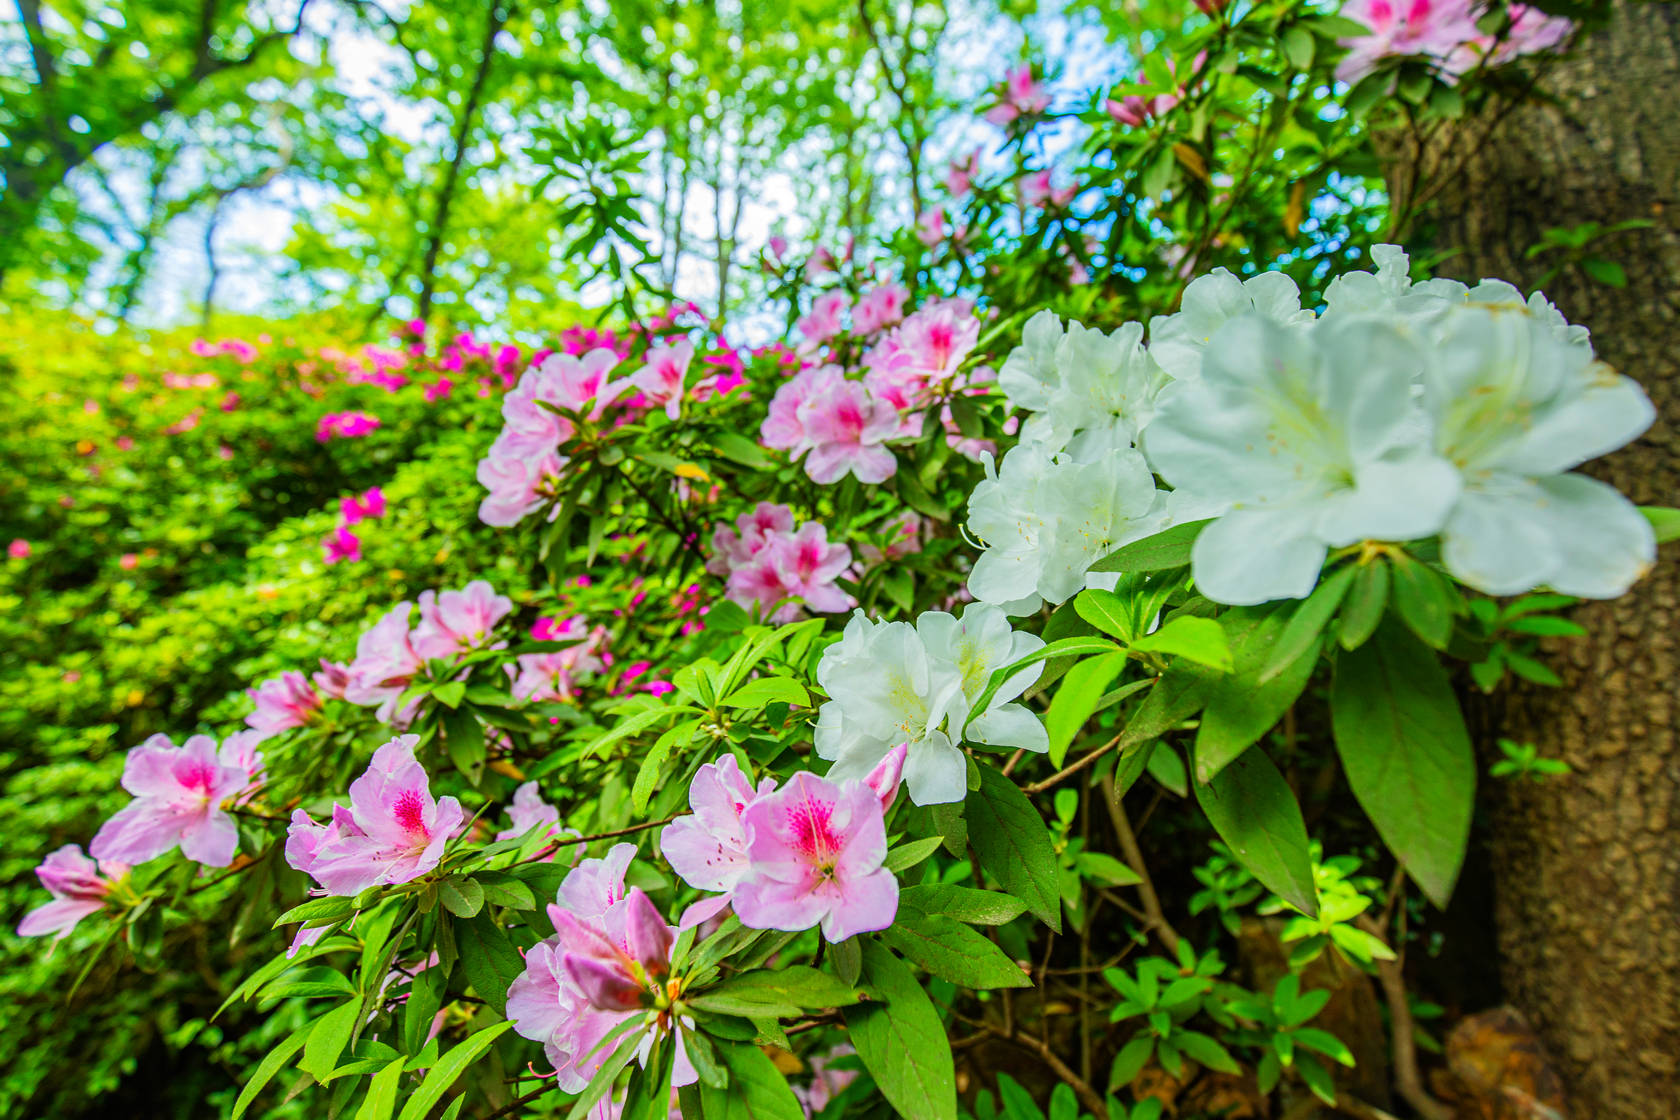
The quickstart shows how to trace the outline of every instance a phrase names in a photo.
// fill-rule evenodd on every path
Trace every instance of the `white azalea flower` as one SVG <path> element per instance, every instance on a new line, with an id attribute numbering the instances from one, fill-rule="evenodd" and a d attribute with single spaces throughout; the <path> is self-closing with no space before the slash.
<path id="1" fill-rule="evenodd" d="M 1059 384 L 1060 376 L 1055 353 L 1065 334 L 1058 316 L 1047 310 L 1034 315 L 1024 326 L 1022 336 L 1023 344 L 1010 352 L 998 374 L 997 381 L 1011 407 L 1040 412 L 1048 406 L 1050 395 Z"/>
<path id="2" fill-rule="evenodd" d="M 1042 446 L 1024 443 L 1009 451 L 999 469 L 988 456 L 983 461 L 987 477 L 972 492 L 968 505 L 968 528 L 986 547 L 970 575 L 968 589 L 979 600 L 1002 607 L 1006 614 L 1021 615 L 1037 610 L 1043 601 L 1061 604 L 1084 587 L 1090 566 L 1120 545 L 1165 528 L 1163 499 L 1141 454 L 1131 447 L 1111 447 L 1086 463 L 1069 454 L 1053 455 Z"/>
<path id="3" fill-rule="evenodd" d="M 1453 306 L 1467 301 L 1469 291 L 1463 284 L 1449 279 L 1435 278 L 1415 283 L 1411 282 L 1409 257 L 1399 246 L 1383 244 L 1372 247 L 1372 257 L 1377 266 L 1376 272 L 1353 271 L 1339 276 L 1328 285 L 1325 294 L 1326 306 L 1325 317 L 1376 315 L 1422 325 L 1431 323 Z"/>
<path id="4" fill-rule="evenodd" d="M 1011 702 L 1041 677 L 1043 662 L 1029 666 L 1008 679 L 989 702 L 986 709 L 969 720 L 973 708 L 994 672 L 1045 646 L 1044 641 L 1035 635 L 1014 631 L 1002 609 L 986 603 L 968 603 L 959 619 L 945 612 L 926 612 L 917 618 L 916 628 L 931 656 L 955 666 L 961 679 L 961 694 L 951 703 L 949 716 L 952 735 L 994 747 L 1019 748 L 1039 753 L 1049 750 L 1046 728 L 1026 706 Z"/>
<path id="5" fill-rule="evenodd" d="M 1329 549 L 1365 539 L 1404 540 L 1431 535 L 1440 529 L 1459 494 L 1458 472 L 1429 446 L 1429 428 L 1415 401 L 1414 383 L 1424 359 L 1416 344 L 1380 320 L 1350 318 L 1291 330 L 1258 313 L 1233 318 L 1213 335 L 1198 381 L 1176 383 L 1165 391 L 1144 440 L 1150 463 L 1188 502 L 1221 513 L 1198 537 L 1192 553 L 1192 573 L 1202 593 L 1218 602 L 1246 605 L 1309 594 Z"/>
<path id="6" fill-rule="evenodd" d="M 1589 346 L 1542 300 L 1538 309 L 1517 295 L 1515 304 L 1454 307 L 1441 322 L 1437 352 L 1423 374 L 1423 400 L 1434 424 L 1435 447 L 1463 473 L 1463 493 L 1442 531 L 1443 562 L 1458 579 L 1489 594 L 1515 594 L 1543 585 L 1580 597 L 1607 598 L 1622 594 L 1655 560 L 1655 539 L 1648 521 L 1615 488 L 1568 470 L 1636 439 L 1655 419 L 1655 409 L 1638 384 L 1594 360 Z"/>
<path id="7" fill-rule="evenodd" d="M 1313 312 L 1301 309 L 1299 287 L 1284 273 L 1267 271 L 1243 281 L 1222 267 L 1191 282 L 1185 289 L 1178 313 L 1151 318 L 1149 351 L 1161 368 L 1175 380 L 1195 380 L 1200 374 L 1204 355 L 1215 332 L 1226 322 L 1238 316 L 1255 312 L 1285 327 L 1312 322 Z"/>
<path id="8" fill-rule="evenodd" d="M 965 723 L 971 742 L 1041 751 L 1048 750 L 1047 734 L 1035 714 L 1014 701 L 1040 674 L 1042 666 L 1033 666 L 1013 676 L 970 724 L 969 716 L 993 671 L 1044 645 L 1040 638 L 1014 632 L 998 608 L 973 603 L 959 620 L 943 612 L 924 613 L 916 623 L 872 622 L 859 611 L 848 624 L 840 642 L 826 650 L 817 669 L 818 680 L 831 699 L 821 706 L 814 739 L 818 756 L 834 761 L 827 777 L 835 781 L 864 777 L 895 745 L 908 743 L 903 779 L 913 802 L 924 805 L 964 800 L 967 793 L 967 763 L 957 744 L 963 740 Z"/>
<path id="9" fill-rule="evenodd" d="M 1081 459 L 1090 460 L 1112 448 L 1132 446 L 1152 415 L 1156 396 L 1168 379 L 1142 344 L 1142 324 L 1129 323 L 1108 334 L 1071 321 L 1055 353 L 1060 380 L 1051 393 L 1044 413 L 1032 421 L 1046 420 L 1058 437 L 1053 444 L 1066 447 Z"/>

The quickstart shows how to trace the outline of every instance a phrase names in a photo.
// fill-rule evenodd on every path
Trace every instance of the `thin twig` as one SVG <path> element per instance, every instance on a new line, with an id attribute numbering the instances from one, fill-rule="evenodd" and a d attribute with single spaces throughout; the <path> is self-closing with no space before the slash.
<path id="1" fill-rule="evenodd" d="M 1104 799 L 1126 862 L 1140 877 L 1137 887 L 1149 925 L 1157 934 L 1170 952 L 1176 954 L 1180 938 L 1165 916 L 1142 855 L 1141 850 L 1121 802 L 1121 797 L 1112 777 L 1106 775 L 1101 782 Z"/>
<path id="2" fill-rule="evenodd" d="M 1058 784 L 1067 778 L 1082 771 L 1113 750 L 1120 744 L 1123 736 L 1117 735 L 1107 743 L 1085 755 L 1081 759 L 1043 780 L 1023 787 L 1023 792 L 1030 794 L 1042 792 Z"/>
<path id="3" fill-rule="evenodd" d="M 1390 1014 L 1391 1049 L 1395 1083 L 1402 1097 L 1425 1120 L 1452 1120 L 1452 1113 L 1425 1089 L 1419 1073 L 1412 1017 L 1402 971 L 1403 961 L 1398 958 L 1394 960 L 1375 960 L 1379 979 Z M 1367 916 L 1361 915 L 1354 919 L 1358 927 L 1373 937 L 1383 940 L 1383 929 Z"/>

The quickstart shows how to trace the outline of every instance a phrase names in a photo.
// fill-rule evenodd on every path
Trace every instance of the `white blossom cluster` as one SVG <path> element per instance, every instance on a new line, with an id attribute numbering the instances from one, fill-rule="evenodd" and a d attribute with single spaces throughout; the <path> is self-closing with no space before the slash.
<path id="1" fill-rule="evenodd" d="M 831 780 L 862 779 L 895 745 L 909 744 L 902 775 L 910 797 L 917 805 L 961 801 L 967 794 L 967 760 L 957 745 L 964 741 L 1042 753 L 1048 750 L 1048 735 L 1038 717 L 1015 699 L 1040 677 L 1043 663 L 1034 664 L 1011 676 L 978 713 L 974 709 L 994 672 L 1045 646 L 1035 635 L 1015 632 L 1000 608 L 981 603 L 968 604 L 960 618 L 938 611 L 923 612 L 915 622 L 872 622 L 860 610 L 850 620 L 840 641 L 825 651 L 816 672 L 819 683 L 832 699 L 821 706 L 813 740 L 819 757 L 835 761 L 827 776 Z"/>
<path id="2" fill-rule="evenodd" d="M 1439 536 L 1444 565 L 1463 584 L 1504 596 L 1543 586 L 1576 596 L 1606 598 L 1622 594 L 1655 560 L 1654 534 L 1645 518 L 1617 490 L 1571 470 L 1632 440 L 1651 424 L 1655 411 L 1639 385 L 1595 360 L 1585 329 L 1571 325 L 1539 294 L 1527 300 L 1505 282 L 1410 281 L 1408 258 L 1395 246 L 1378 246 L 1375 273 L 1352 272 L 1331 283 L 1322 315 L 1304 308 L 1290 278 L 1271 272 L 1243 281 L 1221 269 L 1188 285 L 1178 314 L 1152 319 L 1148 347 L 1136 322 L 1106 335 L 1043 312 L 1030 321 L 998 378 L 1012 405 L 1031 411 L 1019 443 L 973 492 L 968 507 L 970 530 L 987 546 L 968 582 L 975 597 L 1017 615 L 1061 601 L 1101 579 L 1087 569 L 1113 549 L 1177 523 L 1213 518 L 1192 548 L 1192 573 L 1202 594 L 1221 603 L 1249 604 L 1308 595 L 1330 550 L 1367 540 L 1400 542 Z"/>

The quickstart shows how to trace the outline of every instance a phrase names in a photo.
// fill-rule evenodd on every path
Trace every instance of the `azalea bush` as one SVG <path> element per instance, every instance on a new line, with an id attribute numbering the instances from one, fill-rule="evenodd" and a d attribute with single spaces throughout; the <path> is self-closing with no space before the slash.
<path id="1" fill-rule="evenodd" d="M 1327 1010 L 1337 989 L 1381 977 L 1392 1036 L 1411 1046 L 1426 1005 L 1407 998 L 1403 958 L 1454 893 L 1469 842 L 1479 770 L 1459 695 L 1548 674 L 1534 640 L 1571 632 L 1559 609 L 1623 594 L 1654 564 L 1674 512 L 1639 508 L 1578 469 L 1651 425 L 1652 403 L 1537 292 L 1437 278 L 1377 234 L 1387 209 L 1366 166 L 1375 121 L 1447 119 L 1500 92 L 1506 66 L 1560 47 L 1571 28 L 1534 10 L 1205 5 L 1129 84 L 1059 107 L 1033 61 L 1011 69 L 981 105 L 999 148 L 951 164 L 944 198 L 884 247 L 774 245 L 761 264 L 788 323 L 785 337 L 750 347 L 695 308 L 625 284 L 617 317 L 521 347 L 406 324 L 390 348 L 201 339 L 160 385 L 208 396 L 162 427 L 126 378 L 79 403 L 61 391 L 24 397 L 32 433 L 89 444 L 73 470 L 8 493 L 8 596 L 40 595 L 66 634 L 0 682 L 20 715 L 58 729 L 8 758 L 8 800 L 38 805 L 75 783 L 104 782 L 57 809 L 20 938 L 52 938 L 53 1000 L 19 999 L 18 1038 L 64 1014 L 84 1033 L 109 1000 L 115 1029 L 143 1019 L 145 984 L 180 1015 L 167 1047 L 204 1046 L 220 1071 L 193 1092 L 230 1116 L 660 1116 L 1153 1117 L 1353 1097 L 1358 1056 Z M 21 1069 L 6 1074 L 14 1101 L 81 1099 Z M 231 504 L 210 518 L 160 483 L 185 475 Z M 159 678 L 167 705 L 138 684 L 173 641 L 187 648 Z M 1077 125 L 1071 157 L 1044 158 L 1045 125 Z M 1505 771 L 1541 779 L 1554 768 L 1511 744 Z M 114 635 L 85 620 L 92 604 L 123 619 Z M 242 565 L 199 559 L 239 546 Z"/>

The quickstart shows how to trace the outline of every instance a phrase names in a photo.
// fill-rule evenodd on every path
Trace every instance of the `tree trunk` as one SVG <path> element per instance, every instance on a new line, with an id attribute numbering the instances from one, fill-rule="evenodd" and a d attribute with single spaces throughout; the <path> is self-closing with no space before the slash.
<path id="1" fill-rule="evenodd" d="M 1680 819 L 1680 568 L 1667 551 L 1658 566 L 1621 601 L 1584 606 L 1575 615 L 1589 636 L 1558 644 L 1549 657 L 1564 679 L 1562 688 L 1517 690 L 1508 699 L 1502 733 L 1567 761 L 1576 772 L 1565 778 L 1495 783 L 1490 820 L 1502 973 L 1508 997 L 1536 1023 L 1571 1091 L 1571 1115 L 1586 1120 L 1652 1120 L 1680 1105 Z M 1655 224 L 1597 241 L 1597 254 L 1623 265 L 1629 282 L 1620 290 L 1594 282 L 1573 264 L 1545 284 L 1546 293 L 1570 320 L 1590 327 L 1599 358 L 1644 384 L 1661 416 L 1644 439 L 1589 469 L 1641 504 L 1680 504 L 1680 116 L 1680 11 L 1671 5 L 1618 1 L 1608 27 L 1589 36 L 1539 83 L 1556 103 L 1531 100 L 1501 120 L 1436 199 L 1434 239 L 1439 248 L 1458 251 L 1442 269 L 1466 277 L 1499 277 L 1530 289 L 1553 259 L 1524 257 L 1547 228 L 1638 219 Z M 1468 122 L 1458 136 L 1482 134 L 1477 122 Z"/>

